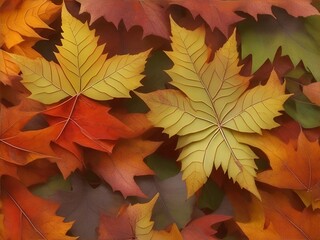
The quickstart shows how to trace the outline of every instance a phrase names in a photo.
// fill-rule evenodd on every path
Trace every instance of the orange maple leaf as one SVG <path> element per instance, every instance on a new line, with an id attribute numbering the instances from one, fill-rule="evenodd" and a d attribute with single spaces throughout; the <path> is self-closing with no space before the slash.
<path id="1" fill-rule="evenodd" d="M 145 196 L 137 185 L 134 180 L 134 176 L 153 175 L 154 173 L 143 161 L 145 157 L 153 153 L 162 142 L 155 142 L 144 140 L 138 138 L 136 139 L 123 140 L 117 143 L 111 155 L 100 152 L 90 153 L 90 164 L 93 171 L 103 178 L 107 182 L 110 184 L 114 191 L 118 190 L 126 197 L 130 195 L 145 197 Z"/>
<path id="2" fill-rule="evenodd" d="M 52 150 L 49 145 L 50 140 L 46 140 L 45 136 L 41 135 L 36 131 L 28 131 L 22 132 L 20 131 L 23 127 L 37 112 L 27 112 L 21 110 L 21 106 L 17 106 L 9 108 L 6 108 L 4 105 L 0 104 L 0 161 L 4 161 L 18 165 L 25 165 L 37 159 L 55 156 Z"/>
<path id="3" fill-rule="evenodd" d="M 9 49 L 18 44 L 26 40 L 24 38 L 30 38 L 43 39 L 40 35 L 35 32 L 34 28 L 44 28 L 51 29 L 48 25 L 58 14 L 61 7 L 60 5 L 56 5 L 50 1 L 46 0 L 33 0 L 15 1 L 13 5 L 11 0 L 7 0 L 0 7 L 0 35 L 3 40 L 2 45 L 0 41 L 0 46 L 5 45 L 7 49 Z"/>
<path id="4" fill-rule="evenodd" d="M 278 138 L 268 133 L 264 133 L 263 136 L 257 136 L 254 140 L 250 139 L 243 135 L 239 136 L 238 140 L 244 142 L 260 149 L 267 154 L 272 169 L 264 171 L 258 174 L 257 180 L 279 188 L 298 190 L 302 198 L 305 202 L 314 203 L 320 200 L 320 147 L 318 141 L 310 142 L 301 131 L 297 140 L 292 140 L 287 143 L 283 142 Z"/>
<path id="5" fill-rule="evenodd" d="M 66 234 L 72 225 L 72 223 L 67 223 L 63 222 L 63 218 L 56 215 L 55 213 L 59 206 L 56 203 L 45 200 L 33 195 L 20 183 L 16 180 L 10 177 L 4 177 L 1 181 L 1 197 L 3 205 L 4 221 L 4 234 L 7 239 L 64 239 L 66 240 L 77 239 L 73 237 L 68 237 Z"/>
<path id="6" fill-rule="evenodd" d="M 273 227 L 276 231 L 281 237 L 281 239 L 319 239 L 319 228 L 318 224 L 320 220 L 320 211 L 318 210 L 313 211 L 311 208 L 305 208 L 300 211 L 292 204 L 292 200 L 293 200 L 295 196 L 289 193 L 283 193 L 272 188 L 272 192 L 262 191 L 260 192 L 262 197 L 262 203 L 265 212 L 266 222 L 272 222 Z"/>

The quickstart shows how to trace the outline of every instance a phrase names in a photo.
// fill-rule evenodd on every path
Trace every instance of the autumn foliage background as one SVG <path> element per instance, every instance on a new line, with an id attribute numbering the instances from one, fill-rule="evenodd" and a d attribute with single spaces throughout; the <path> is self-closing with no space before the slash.
<path id="1" fill-rule="evenodd" d="M 0 0 L 0 174 L 1 178 L 0 221 L 0 239 L 82 239 L 86 240 L 131 239 L 320 239 L 320 82 L 320 2 L 307 0 L 237 0 L 233 1 L 213 0 L 146 0 L 65 0 Z"/>

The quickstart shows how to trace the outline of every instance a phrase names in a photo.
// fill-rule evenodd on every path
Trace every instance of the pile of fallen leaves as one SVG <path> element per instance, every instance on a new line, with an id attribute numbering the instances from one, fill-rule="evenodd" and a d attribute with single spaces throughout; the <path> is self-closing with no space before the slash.
<path id="1" fill-rule="evenodd" d="M 48 0 L 0 0 L 0 239 L 81 239 L 85 240 L 134 239 L 150 240 L 263 239 L 319 239 L 320 203 L 320 25 L 319 2 L 308 0 L 238 0 L 234 1 L 212 0 L 158 0 L 150 1 L 128 0 L 101 0 L 97 1 L 79 0 L 52 1 Z"/>

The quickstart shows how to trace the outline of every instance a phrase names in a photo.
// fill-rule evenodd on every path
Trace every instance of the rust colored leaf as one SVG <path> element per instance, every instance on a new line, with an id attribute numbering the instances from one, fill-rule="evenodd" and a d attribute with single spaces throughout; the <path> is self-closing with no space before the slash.
<path id="1" fill-rule="evenodd" d="M 220 29 L 228 37 L 228 28 L 233 24 L 241 20 L 242 18 L 234 12 L 237 11 L 243 11 L 255 17 L 256 18 L 258 14 L 268 14 L 273 15 L 272 10 L 272 6 L 282 7 L 282 8 L 286 9 L 288 13 L 296 17 L 299 16 L 307 16 L 319 14 L 316 8 L 311 5 L 311 0 L 304 0 L 300 1 L 292 0 L 254 0 L 250 1 L 244 0 L 227 1 L 223 0 L 204 0 L 200 1 L 188 0 L 168 0 L 170 4 L 177 4 L 182 6 L 188 9 L 192 14 L 195 17 L 199 15 L 207 22 L 212 30 L 216 27 Z"/>
<path id="2" fill-rule="evenodd" d="M 282 240 L 282 239 L 275 229 L 272 223 L 266 221 L 265 216 L 264 209 L 260 200 L 245 193 L 244 193 L 238 189 L 233 188 L 233 186 L 227 183 L 226 190 L 227 196 L 231 203 L 233 208 L 234 214 L 234 219 L 236 223 L 247 237 L 250 239 L 261 240 L 269 239 L 276 240 Z"/>
<path id="3" fill-rule="evenodd" d="M 60 145 L 71 150 L 75 147 L 74 143 L 90 148 L 111 153 L 114 143 L 98 141 L 101 140 L 116 140 L 122 137 L 129 136 L 132 132 L 130 128 L 129 128 L 107 112 L 111 109 L 81 95 L 69 99 L 57 105 L 48 107 L 48 109 L 44 111 L 44 114 L 48 116 L 48 121 L 52 127 L 58 130 L 54 132 L 54 136 L 53 139 Z"/>
<path id="4" fill-rule="evenodd" d="M 312 0 L 302 0 L 298 1 L 294 0 L 255 0 L 249 1 L 241 0 L 238 2 L 240 2 L 238 10 L 248 13 L 254 17 L 257 18 L 258 13 L 259 14 L 266 14 L 273 15 L 272 10 L 272 6 L 274 6 L 279 7 L 284 9 L 291 15 L 295 17 L 300 17 L 298 16 L 306 17 L 312 15 L 319 15 L 319 13 L 316 8 L 312 5 L 311 6 Z"/>
<path id="5" fill-rule="evenodd" d="M 1 196 L 3 204 L 4 222 L 4 234 L 7 239 L 64 239 L 69 240 L 77 238 L 69 237 L 66 234 L 72 225 L 72 223 L 67 223 L 63 222 L 63 218 L 56 215 L 55 213 L 58 208 L 58 204 L 42 199 L 31 194 L 23 185 L 13 178 L 5 177 L 2 180 Z"/>
<path id="6" fill-rule="evenodd" d="M 36 112 L 32 112 L 22 111 L 19 106 L 8 108 L 1 104 L 0 107 L 0 161 L 4 161 L 15 164 L 20 165 L 24 165 L 35 160 L 36 159 L 55 156 L 49 145 L 50 140 L 46 140 L 45 136 L 37 134 L 37 131 L 33 131 L 19 132 L 22 128 L 30 119 L 30 118 L 36 114 Z"/>
<path id="7" fill-rule="evenodd" d="M 274 228 L 281 237 L 281 239 L 303 239 L 312 240 L 318 239 L 320 233 L 318 223 L 320 220 L 320 210 L 316 210 L 314 211 L 310 208 L 306 208 L 300 211 L 293 206 L 291 202 L 295 197 L 291 194 L 285 194 L 273 189 L 272 192 L 273 193 L 261 191 L 262 201 L 263 206 L 265 211 L 266 221 L 270 221 L 273 225 Z"/>
<path id="8" fill-rule="evenodd" d="M 216 215 L 210 214 L 212 215 L 207 215 L 196 219 L 190 222 L 181 232 L 184 240 L 191 240 L 196 239 L 200 240 L 219 239 L 212 236 L 218 232 L 211 227 L 211 226 L 220 222 L 226 221 L 227 220 L 231 218 L 232 217 L 221 215 Z"/>
<path id="9" fill-rule="evenodd" d="M 4 240 L 5 239 L 4 236 L 4 226 L 3 222 L 4 218 L 3 211 L 2 201 L 0 201 L 0 240 Z"/>
<path id="10" fill-rule="evenodd" d="M 140 25 L 143 29 L 143 36 L 152 34 L 166 38 L 169 38 L 168 22 L 165 13 L 165 9 L 164 5 L 165 1 L 157 0 L 150 1 L 130 0 L 125 1 L 111 0 L 101 0 L 97 1 L 93 4 L 87 1 L 83 0 L 76 0 L 81 3 L 81 7 L 80 12 L 89 12 L 91 16 L 91 21 L 94 21 L 100 17 L 104 17 L 108 21 L 110 21 L 114 23 L 116 27 L 117 27 L 122 19 L 128 29 L 135 25 Z"/>
<path id="11" fill-rule="evenodd" d="M 50 157 L 50 161 L 56 163 L 60 171 L 65 179 L 73 172 L 77 169 L 83 170 L 83 164 L 81 156 L 80 159 L 75 155 L 71 152 L 66 149 L 55 143 L 51 143 L 51 146 L 56 156 L 57 157 L 51 158 Z"/>
<path id="12" fill-rule="evenodd" d="M 229 36 L 228 31 L 230 25 L 243 19 L 234 12 L 239 6 L 240 2 L 238 1 L 231 1 L 213 0 L 215 1 L 208 0 L 204 0 L 200 2 L 191 0 L 169 0 L 169 4 L 176 4 L 184 7 L 188 9 L 195 18 L 199 15 L 208 23 L 212 30 L 216 27 L 221 31 L 224 35 Z"/>
<path id="13" fill-rule="evenodd" d="M 257 178 L 258 180 L 280 188 L 284 188 L 302 190 L 311 190 L 312 186 L 316 185 L 320 179 L 320 168 L 319 164 L 320 158 L 320 148 L 318 142 L 311 142 L 305 137 L 303 133 L 300 133 L 297 144 L 297 149 L 295 146 L 294 140 L 292 140 L 287 144 L 281 141 L 275 136 L 265 133 L 263 137 L 257 137 L 254 141 L 250 141 L 241 136 L 239 139 L 246 142 L 255 147 L 262 149 L 268 156 L 272 170 L 269 170 L 259 173 Z"/>
<path id="14" fill-rule="evenodd" d="M 63 160 L 65 162 L 59 162 L 58 165 L 64 176 L 68 176 L 75 168 L 79 168 L 83 163 L 82 154 L 81 150 L 78 145 L 110 153 L 111 152 L 116 140 L 122 137 L 130 137 L 132 133 L 131 129 L 107 112 L 111 109 L 81 95 L 69 99 L 59 104 L 47 107 L 49 108 L 43 112 L 46 116 L 50 127 L 39 130 L 39 134 L 44 135 L 63 148 L 71 152 L 74 156 L 78 158 L 78 162 L 71 155 Z M 56 148 L 58 156 L 67 156 L 64 150 Z"/>
<path id="15" fill-rule="evenodd" d="M 134 180 L 134 176 L 153 175 L 154 173 L 143 161 L 145 157 L 153 153 L 162 142 L 155 142 L 139 139 L 131 139 L 129 140 L 122 140 L 117 143 L 111 155 L 101 152 L 97 152 L 90 154 L 90 164 L 93 171 L 103 178 L 107 182 L 110 184 L 114 191 L 119 190 L 125 197 L 134 195 L 135 196 L 145 196 Z"/>
<path id="16" fill-rule="evenodd" d="M 250 140 L 244 136 L 240 136 L 239 140 L 258 148 L 265 152 L 269 159 L 272 170 L 268 170 L 258 173 L 257 180 L 279 188 L 293 189 L 308 193 L 309 197 L 305 196 L 304 198 L 312 198 L 311 202 L 320 200 L 320 163 L 319 165 L 320 157 L 320 147 L 317 141 L 312 142 L 308 140 L 302 132 L 301 132 L 297 140 L 292 140 L 287 143 L 285 143 L 275 136 L 266 133 L 262 136 L 257 136 L 256 140 Z"/>

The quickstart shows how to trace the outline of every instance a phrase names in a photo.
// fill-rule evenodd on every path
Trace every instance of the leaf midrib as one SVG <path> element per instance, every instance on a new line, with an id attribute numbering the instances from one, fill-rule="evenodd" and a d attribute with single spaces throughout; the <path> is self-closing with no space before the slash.
<path id="1" fill-rule="evenodd" d="M 211 104 L 211 108 L 213 111 L 215 115 L 215 119 L 217 120 L 217 125 L 216 125 L 219 130 L 220 133 L 228 147 L 235 162 L 241 172 L 243 171 L 243 167 L 241 163 L 236 156 L 227 138 L 224 133 L 223 128 L 223 126 L 220 121 L 219 116 L 215 108 L 214 107 L 214 103 L 210 96 L 211 96 L 204 84 L 200 75 L 199 74 L 198 70 L 194 64 L 189 53 L 189 48 L 185 45 L 185 41 L 181 41 L 183 42 L 183 45 L 186 50 L 188 54 L 189 59 L 200 82 L 207 95 L 210 100 Z M 223 84 L 222 84 L 219 86 L 219 90 L 216 92 L 219 92 L 220 91 Z M 180 31 L 179 30 L 179 35 L 181 39 L 183 39 L 180 33 Z M 224 76 L 226 75 L 226 71 L 224 71 Z M 213 125 L 215 125 L 214 123 L 213 121 Z M 212 62 L 213 61 L 209 62 L 212 63 Z"/>

